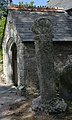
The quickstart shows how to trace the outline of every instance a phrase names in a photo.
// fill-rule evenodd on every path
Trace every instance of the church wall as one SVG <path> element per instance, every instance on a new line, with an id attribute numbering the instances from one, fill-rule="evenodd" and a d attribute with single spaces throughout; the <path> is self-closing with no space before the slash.
<path id="1" fill-rule="evenodd" d="M 23 58 L 24 64 L 24 81 L 26 81 L 26 87 L 29 94 L 30 92 L 30 94 L 34 92 L 37 92 L 35 91 L 39 89 L 39 85 L 37 71 L 36 61 L 35 48 L 34 42 L 25 42 L 27 43 L 23 43 L 24 47 L 24 60 Z"/>

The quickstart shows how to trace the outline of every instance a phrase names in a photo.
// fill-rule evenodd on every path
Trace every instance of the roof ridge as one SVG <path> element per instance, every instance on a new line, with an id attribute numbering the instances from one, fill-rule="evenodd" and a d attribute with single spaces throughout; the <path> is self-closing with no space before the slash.
<path id="1" fill-rule="evenodd" d="M 8 6 L 9 11 L 10 10 L 14 10 L 25 11 L 30 11 L 43 12 L 49 12 L 47 11 L 52 12 L 52 11 L 55 12 L 64 12 L 64 9 L 62 8 L 49 8 L 46 6 L 36 6 L 38 7 L 34 6 L 35 7 L 31 6 L 33 7 L 27 6 L 23 6 L 15 5 L 11 5 L 13 6 Z"/>

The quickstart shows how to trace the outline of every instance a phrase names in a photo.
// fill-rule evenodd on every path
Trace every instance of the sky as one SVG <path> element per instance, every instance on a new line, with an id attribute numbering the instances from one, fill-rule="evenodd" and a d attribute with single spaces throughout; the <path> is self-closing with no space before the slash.
<path id="1" fill-rule="evenodd" d="M 47 4 L 47 0 L 34 0 L 35 1 L 34 5 L 38 6 L 42 5 L 46 5 Z M 28 2 L 28 3 L 32 1 L 32 0 L 13 0 L 14 5 L 15 4 L 22 1 L 24 2 Z"/>

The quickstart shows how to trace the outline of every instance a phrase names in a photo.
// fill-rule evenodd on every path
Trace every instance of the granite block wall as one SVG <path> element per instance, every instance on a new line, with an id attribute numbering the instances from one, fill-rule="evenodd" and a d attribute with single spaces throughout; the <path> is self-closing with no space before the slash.
<path id="1" fill-rule="evenodd" d="M 24 47 L 24 60 L 23 58 L 24 64 L 24 79 L 26 82 L 26 87 L 29 88 L 34 88 L 39 89 L 39 84 L 37 72 L 36 59 L 35 51 L 35 47 L 34 42 L 25 42 L 27 43 L 23 43 Z"/>

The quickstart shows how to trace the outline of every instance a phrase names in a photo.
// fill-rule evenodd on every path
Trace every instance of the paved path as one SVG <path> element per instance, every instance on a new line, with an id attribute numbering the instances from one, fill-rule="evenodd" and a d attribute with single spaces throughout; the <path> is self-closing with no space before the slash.
<path id="1" fill-rule="evenodd" d="M 9 105 L 15 103 L 19 102 L 24 99 L 24 98 L 17 95 L 16 94 L 16 87 L 14 86 L 7 86 L 3 84 L 0 84 L 0 120 L 11 120 L 9 116 L 8 117 L 9 109 Z"/>

